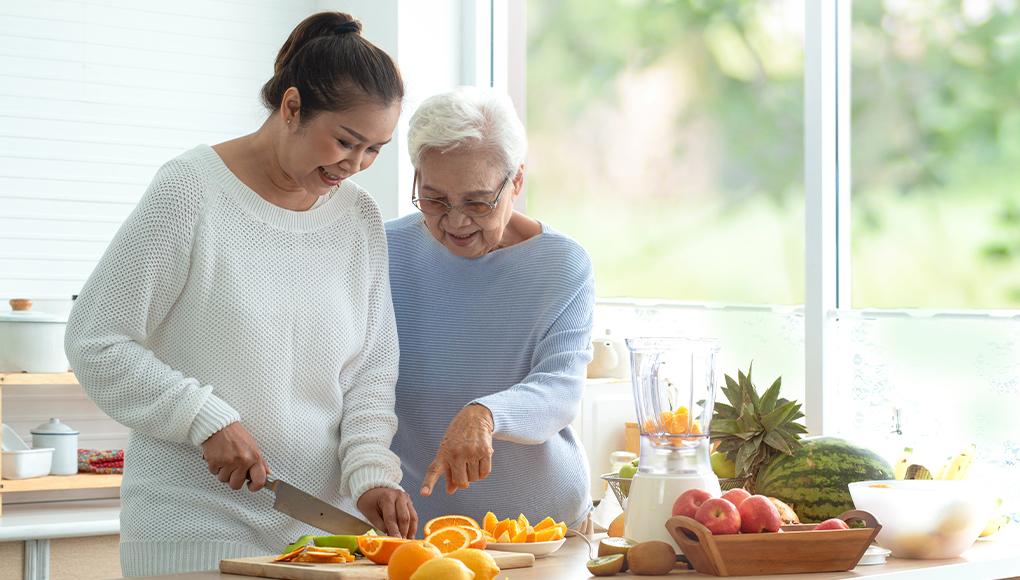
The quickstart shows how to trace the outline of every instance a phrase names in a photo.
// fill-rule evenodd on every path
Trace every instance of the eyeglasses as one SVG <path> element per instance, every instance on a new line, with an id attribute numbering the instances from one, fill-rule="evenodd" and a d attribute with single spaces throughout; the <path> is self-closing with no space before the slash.
<path id="1" fill-rule="evenodd" d="M 414 179 L 412 204 L 423 213 L 430 216 L 439 216 L 444 215 L 455 209 L 463 215 L 472 218 L 482 218 L 491 214 L 499 203 L 502 194 L 513 173 L 508 174 L 497 190 L 497 194 L 494 200 L 490 202 L 478 200 L 470 200 L 454 206 L 442 199 L 423 197 L 418 194 L 419 175 L 416 171 Z"/>

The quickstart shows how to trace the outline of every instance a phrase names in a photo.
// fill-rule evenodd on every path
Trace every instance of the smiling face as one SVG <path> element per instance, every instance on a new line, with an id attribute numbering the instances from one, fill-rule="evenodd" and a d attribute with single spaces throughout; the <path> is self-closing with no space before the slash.
<path id="1" fill-rule="evenodd" d="M 372 165 L 383 146 L 390 141 L 400 113 L 400 106 L 397 101 L 388 106 L 370 102 L 357 105 L 340 112 L 321 112 L 301 124 L 299 115 L 300 101 L 288 100 L 286 95 L 283 103 L 289 108 L 284 113 L 285 135 L 278 152 L 281 168 L 290 180 L 311 195 L 324 195 L 344 180 Z"/>
<path id="2" fill-rule="evenodd" d="M 418 169 L 418 196 L 435 199 L 456 207 L 468 201 L 493 202 L 499 194 L 500 185 L 505 183 L 497 205 L 488 216 L 471 218 L 456 209 L 437 216 L 422 214 L 429 233 L 453 254 L 468 258 L 480 257 L 500 247 L 513 211 L 513 201 L 519 194 L 523 180 L 523 172 L 518 172 L 508 180 L 503 166 L 496 161 L 495 155 L 483 150 L 462 147 L 448 152 L 429 150 L 422 155 Z"/>

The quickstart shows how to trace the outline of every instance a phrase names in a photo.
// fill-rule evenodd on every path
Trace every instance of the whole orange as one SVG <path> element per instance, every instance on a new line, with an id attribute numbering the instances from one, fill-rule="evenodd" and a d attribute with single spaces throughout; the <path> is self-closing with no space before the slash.
<path id="1" fill-rule="evenodd" d="M 409 580 L 412 575 L 422 564 L 429 560 L 440 557 L 441 553 L 437 547 L 423 541 L 413 541 L 399 545 L 390 557 L 387 569 L 387 580 Z"/>

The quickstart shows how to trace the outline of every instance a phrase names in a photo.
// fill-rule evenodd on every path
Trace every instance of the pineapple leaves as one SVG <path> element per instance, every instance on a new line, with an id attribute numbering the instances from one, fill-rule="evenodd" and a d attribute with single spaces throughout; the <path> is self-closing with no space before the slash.
<path id="1" fill-rule="evenodd" d="M 735 462 L 736 474 L 752 491 L 759 471 L 779 455 L 790 455 L 800 447 L 800 435 L 806 433 L 806 429 L 798 420 L 804 417 L 800 404 L 780 397 L 781 377 L 777 378 L 760 396 L 752 381 L 753 362 L 746 374 L 738 368 L 736 380 L 726 374 L 722 390 L 728 404 L 722 401 L 714 403 L 711 439 L 717 445 L 716 450 Z"/>

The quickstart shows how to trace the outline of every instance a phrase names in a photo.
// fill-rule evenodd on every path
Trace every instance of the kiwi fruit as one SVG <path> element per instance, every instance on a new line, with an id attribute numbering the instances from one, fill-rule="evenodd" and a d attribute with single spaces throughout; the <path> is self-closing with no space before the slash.
<path id="1" fill-rule="evenodd" d="M 587 568 L 593 576 L 612 576 L 622 571 L 623 567 L 623 563 L 625 558 L 623 554 L 611 554 L 613 555 L 602 556 L 588 561 Z"/>
<path id="2" fill-rule="evenodd" d="M 600 540 L 598 547 L 598 557 L 618 554 L 624 556 L 621 571 L 626 571 L 628 568 L 628 562 L 626 557 L 630 549 L 638 543 L 636 541 L 625 538 L 610 537 Z"/>
<path id="3" fill-rule="evenodd" d="M 673 569 L 676 562 L 676 554 L 672 546 L 662 541 L 645 541 L 637 544 L 630 548 L 627 555 L 628 564 L 631 573 L 637 575 L 662 575 L 667 574 Z"/>

